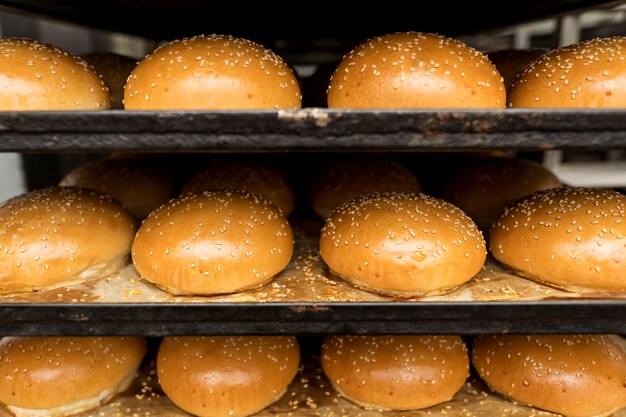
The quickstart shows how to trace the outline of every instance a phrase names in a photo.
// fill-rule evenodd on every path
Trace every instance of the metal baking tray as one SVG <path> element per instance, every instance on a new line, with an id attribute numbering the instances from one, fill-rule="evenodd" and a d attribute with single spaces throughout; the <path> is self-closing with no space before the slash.
<path id="1" fill-rule="evenodd" d="M 396 0 L 386 3 L 385 7 L 355 7 L 355 2 L 323 0 L 301 5 L 296 8 L 292 2 L 277 0 L 262 2 L 253 1 L 195 0 L 95 0 L 87 3 L 83 0 L 59 0 L 51 1 L 29 0 L 0 0 L 0 7 L 9 11 L 18 11 L 47 16 L 102 29 L 130 33 L 159 40 L 198 34 L 208 30 L 259 39 L 284 39 L 309 41 L 339 38 L 353 41 L 387 32 L 412 30 L 435 31 L 450 35 L 464 34 L 491 29 L 565 13 L 618 4 L 620 2 L 603 0 L 509 0 L 506 7 L 499 7 L 497 16 L 484 12 L 493 5 L 485 1 L 467 2 L 456 0 L 441 0 L 429 2 L 417 2 L 409 0 Z M 284 19 L 285 13 L 294 13 L 292 18 Z"/>
<path id="2" fill-rule="evenodd" d="M 3 335 L 136 335 L 155 336 L 201 334 L 284 334 L 305 335 L 328 334 L 458 334 L 462 335 L 510 333 L 605 333 L 626 334 L 626 302 L 617 300 L 568 301 L 517 302 L 467 302 L 421 303 L 394 302 L 388 303 L 254 303 L 196 304 L 15 304 L 0 306 L 0 326 Z"/>
<path id="3" fill-rule="evenodd" d="M 540 109 L 462 110 L 346 110 L 307 108 L 300 110 L 223 111 L 127 111 L 123 110 L 60 112 L 0 112 L 0 151 L 32 152 L 145 151 L 175 152 L 180 151 L 297 151 L 384 150 L 420 151 L 425 150 L 483 150 L 487 149 L 522 150 L 572 149 L 589 150 L 617 149 L 626 147 L 626 109 Z"/>

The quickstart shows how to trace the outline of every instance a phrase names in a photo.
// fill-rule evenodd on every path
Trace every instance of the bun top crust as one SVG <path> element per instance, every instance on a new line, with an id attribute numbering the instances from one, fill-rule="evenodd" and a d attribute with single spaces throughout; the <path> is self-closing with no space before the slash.
<path id="1" fill-rule="evenodd" d="M 82 59 L 49 44 L 25 38 L 0 38 L 0 111 L 47 110 L 97 110 L 108 109 L 112 106 L 108 89 L 99 75 Z"/>
<path id="2" fill-rule="evenodd" d="M 410 32 L 390 34 L 373 38 L 359 45 L 344 57 L 332 76 L 328 91 L 328 108 L 504 108 L 506 103 L 505 89 L 502 78 L 493 64 L 480 52 L 457 40 L 431 33 Z"/>
<path id="3" fill-rule="evenodd" d="M 490 250 L 496 259 L 518 271 L 522 275 L 537 281 L 563 289 L 576 291 L 582 288 L 613 291 L 626 291 L 626 262 L 624 258 L 626 241 L 626 196 L 610 190 L 570 187 L 563 187 L 535 193 L 508 207 L 494 224 L 490 234 Z"/>
<path id="4" fill-rule="evenodd" d="M 474 340 L 472 352 L 472 363 L 480 375 L 492 389 L 510 398 L 550 411 L 562 414 L 569 417 L 586 417 L 607 415 L 626 406 L 626 342 L 622 337 L 611 335 L 498 335 L 496 336 L 481 336 Z"/>
<path id="5" fill-rule="evenodd" d="M 90 278 L 101 278 L 117 270 L 126 264 L 136 227 L 134 220 L 122 206 L 110 197 L 90 190 L 71 187 L 49 187 L 15 197 L 0 205 L 0 249 L 3 254 L 0 258 L 0 292 L 29 291 L 84 281 Z"/>
<path id="6" fill-rule="evenodd" d="M 293 251 L 293 232 L 285 216 L 275 205 L 255 194 L 233 190 L 204 191 L 200 194 L 186 194 L 163 205 L 148 216 L 137 232 L 132 248 L 132 258 L 138 273 L 145 279 L 174 294 L 203 294 L 207 295 L 237 292 L 262 285 L 284 269 L 289 264 Z"/>
<path id="7" fill-rule="evenodd" d="M 297 80 L 292 70 L 278 55 L 258 44 L 246 39 L 214 34 L 198 36 L 173 41 L 157 49 L 141 61 L 130 75 L 124 89 L 124 104 L 127 109 L 300 109 L 302 97 Z"/>
<path id="8" fill-rule="evenodd" d="M 407 297 L 447 292 L 470 280 L 483 266 L 486 257 L 485 240 L 473 221 L 459 209 L 447 202 L 424 194 L 398 193 L 374 193 L 355 198 L 339 206 L 326 221 L 321 231 L 320 244 L 320 254 L 331 270 L 343 277 L 369 289 L 386 294 Z"/>
<path id="9" fill-rule="evenodd" d="M 617 36 L 589 40 L 556 49 L 546 53 L 525 68 L 512 85 L 508 101 L 510 107 L 547 108 L 619 108 L 626 107 L 626 49 L 626 37 Z"/>
<path id="10" fill-rule="evenodd" d="M 0 342 L 0 402 L 14 406 L 31 409 L 43 409 L 55 407 L 94 397 L 107 389 L 114 388 L 123 380 L 138 368 L 146 352 L 146 341 L 140 337 L 5 337 Z"/>
<path id="11" fill-rule="evenodd" d="M 321 361 L 323 370 L 335 388 L 345 397 L 359 404 L 369 407 L 398 410 L 411 410 L 429 407 L 451 399 L 464 384 L 468 376 L 469 366 L 469 357 L 466 346 L 459 336 L 384 335 L 386 336 L 330 336 L 325 339 L 322 348 Z"/>

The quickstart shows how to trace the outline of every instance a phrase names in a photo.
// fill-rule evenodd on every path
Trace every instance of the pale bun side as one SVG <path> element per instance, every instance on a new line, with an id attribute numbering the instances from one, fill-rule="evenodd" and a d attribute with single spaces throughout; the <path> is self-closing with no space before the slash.
<path id="1" fill-rule="evenodd" d="M 414 174 L 401 164 L 385 158 L 367 157 L 359 157 L 339 161 L 329 166 L 314 182 L 311 188 L 309 199 L 314 210 L 321 218 L 326 218 L 342 203 L 358 196 L 375 192 L 396 192 L 417 193 L 421 191 L 421 186 Z"/>
<path id="2" fill-rule="evenodd" d="M 507 205 L 534 192 L 560 187 L 563 185 L 556 175 L 539 163 L 527 159 L 500 157 L 502 158 L 482 158 L 464 162 L 448 181 L 444 188 L 442 198 L 458 207 L 471 217 L 483 230 L 488 230 Z"/>
<path id="3" fill-rule="evenodd" d="M 131 215 L 117 202 L 110 197 L 94 191 L 70 187 L 48 187 L 15 197 L 0 205 L 0 246 L 3 255 L 0 259 L 0 293 L 47 289 L 103 277 L 115 272 L 127 264 L 136 227 Z"/>
<path id="4" fill-rule="evenodd" d="M 124 86 L 128 77 L 138 62 L 133 58 L 124 55 L 108 52 L 90 52 L 81 56 L 88 64 L 92 66 L 95 70 L 102 78 L 109 90 L 111 97 L 111 109 L 124 109 L 123 100 Z"/>
<path id="5" fill-rule="evenodd" d="M 537 49 L 504 49 L 486 53 L 487 58 L 492 62 L 502 76 L 507 94 L 509 91 L 516 77 L 523 72 L 524 68 L 533 61 L 548 51 L 548 50 L 536 48 Z"/>
<path id="6" fill-rule="evenodd" d="M 466 345 L 459 336 L 397 336 L 328 336 L 322 346 L 321 359 L 322 369 L 336 390 L 344 397 L 360 405 L 370 408 L 390 410 L 413 410 L 429 407 L 449 400 L 462 388 L 468 376 L 469 368 L 469 357 Z"/>
<path id="7" fill-rule="evenodd" d="M 247 159 L 219 159 L 211 162 L 208 168 L 195 175 L 182 187 L 181 194 L 190 193 L 198 193 L 205 191 L 223 189 L 233 189 L 251 192 L 259 195 L 276 205 L 287 216 L 294 210 L 295 197 L 287 171 L 276 165 L 264 162 Z"/>
<path id="8" fill-rule="evenodd" d="M 499 335 L 497 336 L 481 336 L 475 339 L 472 349 L 472 362 L 481 377 L 491 389 L 513 400 L 569 417 L 587 417 L 606 416 L 626 407 L 626 342 L 622 337 L 614 335 Z"/>
<path id="9" fill-rule="evenodd" d="M 502 78 L 493 64 L 480 52 L 457 40 L 430 33 L 408 32 L 388 34 L 371 39 L 359 45 L 345 56 L 331 77 L 327 95 L 329 108 L 504 108 L 506 103 L 505 89 Z"/>
<path id="10" fill-rule="evenodd" d="M 156 363 L 159 382 L 165 393 L 178 407 L 194 415 L 202 417 L 215 417 L 219 416 L 242 417 L 256 413 L 279 399 L 285 393 L 288 386 L 296 375 L 300 360 L 300 352 L 297 340 L 292 336 L 189 336 L 187 337 L 164 337 L 159 349 Z"/>
<path id="11" fill-rule="evenodd" d="M 621 36 L 588 40 L 556 49 L 546 53 L 526 67 L 524 71 L 518 76 L 511 87 L 508 101 L 509 107 L 544 108 L 622 108 L 626 106 L 626 37 Z"/>
<path id="12" fill-rule="evenodd" d="M 626 196 L 612 190 L 570 187 L 564 187 L 534 193 L 507 207 L 495 223 L 490 233 L 490 251 L 496 259 L 525 277 L 564 290 L 576 292 L 590 289 L 604 291 L 626 291 L 626 263 L 624 259 L 624 246 L 626 242 Z"/>
<path id="13" fill-rule="evenodd" d="M 289 264 L 293 251 L 293 232 L 284 214 L 274 205 L 256 194 L 232 190 L 204 191 L 200 194 L 187 194 L 172 200 L 151 213 L 138 229 L 132 248 L 132 258 L 137 272 L 145 279 L 173 294 L 190 294 L 207 295 L 237 292 L 260 286 L 269 281 Z"/>
<path id="14" fill-rule="evenodd" d="M 446 293 L 469 281 L 483 266 L 486 256 L 485 241 L 474 222 L 460 210 L 448 202 L 422 194 L 398 193 L 373 193 L 350 200 L 336 209 L 326 221 L 321 231 L 320 252 L 322 258 L 334 273 L 361 288 L 385 295 L 405 298 Z"/>
<path id="15" fill-rule="evenodd" d="M 95 110 L 110 109 L 111 103 L 109 91 L 100 76 L 82 59 L 49 44 L 30 39 L 5 37 L 0 39 L 0 100 L 0 111 L 53 110 Z"/>
<path id="16" fill-rule="evenodd" d="M 138 373 L 138 369 L 146 352 L 146 341 L 140 337 L 4 337 L 0 343 L 0 400 L 18 417 L 60 416 L 74 414 L 94 408 L 107 401 L 118 393 L 128 388 Z"/>
<path id="17" fill-rule="evenodd" d="M 125 86 L 124 93 L 125 108 L 134 110 L 149 109 L 300 109 L 302 99 L 298 82 L 292 70 L 281 58 L 270 50 L 250 40 L 215 34 L 198 36 L 173 41 L 157 49 L 142 60 L 132 72 Z"/>
<path id="18" fill-rule="evenodd" d="M 135 219 L 142 220 L 152 211 L 172 198 L 174 193 L 174 186 L 172 181 L 164 170 L 151 161 L 128 158 L 112 158 L 92 162 L 78 166 L 66 174 L 59 183 L 60 186 L 72 186 L 91 189 L 111 196 L 125 207 Z"/>

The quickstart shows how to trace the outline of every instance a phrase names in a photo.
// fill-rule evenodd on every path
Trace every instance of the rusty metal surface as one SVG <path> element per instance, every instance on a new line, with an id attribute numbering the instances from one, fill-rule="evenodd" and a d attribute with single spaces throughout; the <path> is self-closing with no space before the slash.
<path id="1" fill-rule="evenodd" d="M 544 302 L 488 302 L 428 303 L 420 304 L 405 302 L 383 303 L 269 303 L 173 304 L 13 304 L 0 306 L 0 322 L 4 335 L 135 335 L 156 336 L 198 334 L 287 334 L 304 335 L 327 334 L 454 334 L 468 335 L 494 333 L 605 333 L 626 334 L 626 302 L 615 300 L 563 301 Z"/>
<path id="2" fill-rule="evenodd" d="M 233 152 L 298 150 L 333 151 L 344 150 L 391 151 L 509 149 L 516 150 L 577 149 L 586 150 L 617 149 L 626 147 L 626 110 L 554 110 L 504 109 L 498 110 L 339 110 L 309 108 L 295 111 L 135 111 L 116 110 L 93 112 L 0 112 L 0 151 L 35 152 L 144 151 L 226 151 Z"/>

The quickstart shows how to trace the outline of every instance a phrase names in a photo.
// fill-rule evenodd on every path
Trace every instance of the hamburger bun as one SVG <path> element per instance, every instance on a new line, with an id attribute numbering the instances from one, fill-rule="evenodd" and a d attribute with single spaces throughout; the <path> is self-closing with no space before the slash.
<path id="1" fill-rule="evenodd" d="M 444 189 L 442 198 L 458 207 L 468 215 L 484 230 L 488 230 L 507 205 L 536 191 L 540 191 L 563 186 L 561 181 L 550 171 L 538 162 L 525 159 L 501 157 L 503 158 L 482 158 L 465 162 L 448 181 Z"/>
<path id="2" fill-rule="evenodd" d="M 202 417 L 214 417 L 218 416 L 241 417 L 256 413 L 279 399 L 285 393 L 288 386 L 295 376 L 299 367 L 300 353 L 297 338 L 290 336 L 191 336 L 187 337 L 165 337 L 160 346 L 157 358 L 157 373 L 160 385 L 167 396 L 180 408 L 194 415 Z"/>
<path id="3" fill-rule="evenodd" d="M 334 273 L 363 289 L 385 295 L 405 298 L 446 293 L 469 281 L 482 267 L 486 258 L 485 242 L 481 233 L 471 219 L 450 203 L 422 194 L 396 193 L 374 193 L 355 198 L 343 204 L 326 220 L 321 232 L 320 255 Z"/>
<path id="4" fill-rule="evenodd" d="M 94 190 L 111 196 L 123 205 L 135 219 L 142 220 L 152 211 L 172 198 L 174 193 L 172 182 L 164 170 L 148 160 L 125 158 L 114 158 L 95 161 L 76 167 L 64 176 L 59 183 L 60 186 L 75 186 Z"/>
<path id="5" fill-rule="evenodd" d="M 109 109 L 111 105 L 109 91 L 100 76 L 82 59 L 49 44 L 25 38 L 7 38 L 0 38 L 0 98 L 0 111 L 51 110 L 96 110 Z"/>
<path id="6" fill-rule="evenodd" d="M 490 249 L 494 257 L 524 277 L 564 290 L 577 292 L 583 290 L 626 291 L 626 262 L 624 258 L 626 241 L 626 225 L 625 218 L 626 196 L 615 191 L 586 188 L 565 187 L 535 193 L 508 207 L 494 224 L 490 236 Z"/>
<path id="7" fill-rule="evenodd" d="M 129 387 L 137 375 L 138 370 L 146 351 L 145 339 L 138 337 L 4 337 L 0 342 L 0 400 L 16 417 L 51 417 L 71 415 L 95 408 Z"/>
<path id="8" fill-rule="evenodd" d="M 109 52 L 93 52 L 82 55 L 83 59 L 94 68 L 96 72 L 100 75 L 107 86 L 111 96 L 111 108 L 116 109 L 124 109 L 123 101 L 124 87 L 128 77 L 138 62 L 132 58 L 127 56 Z"/>
<path id="9" fill-rule="evenodd" d="M 287 171 L 276 165 L 252 159 L 241 159 L 218 159 L 211 162 L 208 168 L 197 174 L 182 187 L 181 194 L 190 193 L 198 193 L 205 191 L 223 189 L 233 189 L 251 192 L 259 195 L 276 205 L 287 216 L 293 211 L 295 197 Z"/>
<path id="10" fill-rule="evenodd" d="M 508 93 L 512 84 L 515 79 L 524 69 L 527 65 L 548 51 L 544 49 L 503 49 L 486 54 L 487 58 L 493 63 L 503 78 L 506 91 Z"/>
<path id="11" fill-rule="evenodd" d="M 134 221 L 124 208 L 110 197 L 93 191 L 71 187 L 49 187 L 15 197 L 0 205 L 0 247 L 3 255 L 0 259 L 0 293 L 40 290 L 78 283 L 107 276 L 117 271 L 127 264 L 135 229 Z"/>
<path id="12" fill-rule="evenodd" d="M 132 257 L 136 270 L 142 277 L 172 294 L 189 295 L 208 295 L 237 292 L 263 285 L 284 269 L 290 261 L 293 251 L 293 233 L 287 219 L 277 207 L 256 194 L 232 190 L 204 191 L 200 194 L 186 194 L 167 203 L 151 213 L 142 224 L 137 233 L 132 248 Z"/>
<path id="13" fill-rule="evenodd" d="M 332 76 L 328 91 L 328 108 L 504 108 L 506 103 L 505 89 L 502 78 L 493 64 L 480 52 L 457 40 L 430 33 L 410 32 L 389 34 L 371 39 L 359 45 L 344 57 Z"/>
<path id="14" fill-rule="evenodd" d="M 402 335 L 400 336 L 330 336 L 325 339 L 322 346 L 321 361 L 323 371 L 339 394 L 363 407 L 390 410 L 413 410 L 429 407 L 450 400 L 464 385 L 468 376 L 469 366 L 469 358 L 466 346 L 459 336 L 434 336 Z"/>
<path id="15" fill-rule="evenodd" d="M 559 48 L 546 53 L 526 67 L 524 71 L 517 77 L 510 90 L 508 101 L 510 107 L 545 108 L 621 108 L 626 106 L 626 39 L 623 35 L 605 38 L 598 38 Z"/>
<path id="16" fill-rule="evenodd" d="M 614 335 L 499 335 L 497 336 L 481 336 L 475 339 L 472 350 L 472 362 L 481 377 L 491 389 L 513 400 L 569 417 L 608 416 L 626 406 L 626 340 Z"/>
<path id="17" fill-rule="evenodd" d="M 173 41 L 157 49 L 142 60 L 132 72 L 125 86 L 124 93 L 125 108 L 134 110 L 153 109 L 300 109 L 302 99 L 300 90 L 296 77 L 288 65 L 278 56 L 268 49 L 249 40 L 215 34 L 206 36 L 198 36 Z"/>
<path id="18" fill-rule="evenodd" d="M 396 192 L 417 193 L 421 191 L 421 185 L 413 174 L 401 164 L 387 159 L 368 156 L 343 160 L 331 164 L 314 182 L 312 186 L 309 199 L 314 210 L 320 217 L 325 218 L 331 215 L 332 211 L 342 203 L 358 196 L 375 192 Z"/>

